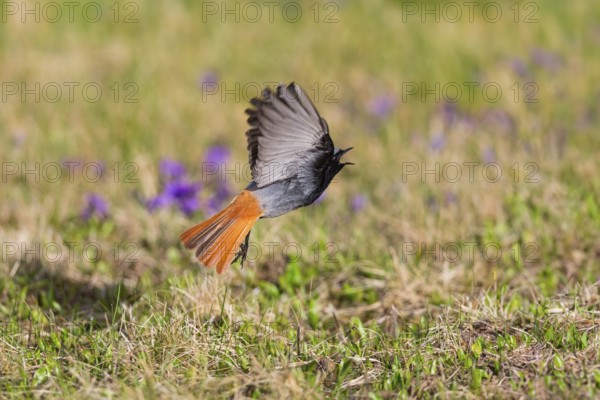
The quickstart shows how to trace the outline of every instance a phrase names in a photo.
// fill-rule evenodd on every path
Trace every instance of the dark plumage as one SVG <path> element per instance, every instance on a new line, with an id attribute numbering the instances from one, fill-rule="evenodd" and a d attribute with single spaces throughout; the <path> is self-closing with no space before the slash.
<path id="1" fill-rule="evenodd" d="M 281 84 L 273 93 L 268 87 L 264 90 L 261 98 L 252 99 L 251 103 L 255 108 L 246 109 L 250 128 L 246 133 L 248 141 L 249 160 L 252 173 L 253 182 L 248 189 L 255 190 L 286 180 L 295 180 L 295 185 L 277 185 L 278 192 L 284 187 L 290 194 L 284 198 L 271 204 L 269 214 L 278 215 L 296 208 L 310 204 L 316 200 L 327 187 L 333 178 L 347 163 L 340 162 L 341 156 L 350 149 L 343 150 L 335 148 L 330 136 L 327 122 L 320 116 L 312 103 L 298 85 L 292 83 L 286 86 Z M 299 184 L 300 191 L 296 190 Z"/>
<path id="2" fill-rule="evenodd" d="M 294 83 L 278 86 L 274 94 L 268 87 L 263 91 L 262 96 L 251 100 L 252 108 L 247 109 L 249 129 L 246 133 L 251 171 L 253 180 L 241 194 L 225 209 L 208 220 L 189 229 L 180 236 L 187 249 L 196 249 L 196 255 L 206 266 L 215 267 L 220 274 L 234 260 L 240 258 L 244 260 L 248 246 L 250 230 L 258 218 L 275 217 L 312 203 L 322 194 L 334 177 L 347 163 L 341 162 L 341 157 L 352 148 L 342 150 L 335 147 L 329 133 L 327 122 L 319 114 L 302 89 Z"/>

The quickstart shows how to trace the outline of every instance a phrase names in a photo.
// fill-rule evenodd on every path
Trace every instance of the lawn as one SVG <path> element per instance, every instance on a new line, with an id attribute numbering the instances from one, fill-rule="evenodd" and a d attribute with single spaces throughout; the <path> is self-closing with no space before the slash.
<path id="1" fill-rule="evenodd" d="M 65 398 L 597 398 L 600 391 L 600 113 L 600 6 L 590 1 L 448 2 L 427 1 L 203 2 L 184 1 L 54 2 L 0 2 L 0 180 L 0 397 Z M 344 159 L 356 163 L 342 170 L 318 203 L 278 218 L 260 220 L 253 230 L 246 265 L 233 264 L 222 276 L 199 265 L 179 242 L 179 233 L 228 204 L 249 182 L 245 109 L 263 87 L 293 81 L 302 86 L 328 124 L 337 147 L 355 147 Z"/>

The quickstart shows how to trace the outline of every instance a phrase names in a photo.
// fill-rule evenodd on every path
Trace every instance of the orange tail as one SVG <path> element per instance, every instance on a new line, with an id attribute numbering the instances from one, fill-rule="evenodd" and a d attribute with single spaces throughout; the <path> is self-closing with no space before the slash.
<path id="1" fill-rule="evenodd" d="M 233 200 L 229 206 L 209 219 L 187 230 L 181 234 L 180 239 L 187 249 L 195 249 L 196 257 L 208 268 L 216 267 L 217 273 L 221 274 L 231 263 L 239 250 L 242 242 L 253 226 L 263 213 L 256 197 L 250 192 L 245 190 Z"/>

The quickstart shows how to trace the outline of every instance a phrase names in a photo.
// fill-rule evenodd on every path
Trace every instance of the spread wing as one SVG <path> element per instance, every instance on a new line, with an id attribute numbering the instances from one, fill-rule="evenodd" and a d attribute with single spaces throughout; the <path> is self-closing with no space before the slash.
<path id="1" fill-rule="evenodd" d="M 261 98 L 252 99 L 251 104 L 256 107 L 246 111 L 250 128 L 246 133 L 248 141 L 249 160 L 253 179 L 260 188 L 274 182 L 305 174 L 316 167 L 315 163 L 320 164 L 333 157 L 334 146 L 329 134 L 328 126 L 325 120 L 321 118 L 314 106 L 305 93 L 297 84 L 279 85 L 274 93 L 268 88 L 264 89 Z"/>

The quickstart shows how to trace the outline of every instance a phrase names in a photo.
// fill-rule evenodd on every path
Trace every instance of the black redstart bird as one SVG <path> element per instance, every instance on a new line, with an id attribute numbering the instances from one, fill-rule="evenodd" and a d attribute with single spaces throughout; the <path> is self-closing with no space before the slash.
<path id="1" fill-rule="evenodd" d="M 248 242 L 251 229 L 258 219 L 276 217 L 298 208 L 312 204 L 328 186 L 335 175 L 346 165 L 353 164 L 339 161 L 352 147 L 344 150 L 334 147 L 327 123 L 319 114 L 302 89 L 294 83 L 287 85 L 279 85 L 274 94 L 268 87 L 263 90 L 262 97 L 252 99 L 251 104 L 255 107 L 247 110 L 250 129 L 246 132 L 252 181 L 226 208 L 207 220 L 181 233 L 180 239 L 187 249 L 195 249 L 196 258 L 208 268 L 215 267 L 219 274 L 239 258 L 243 264 L 248 248 Z"/>

